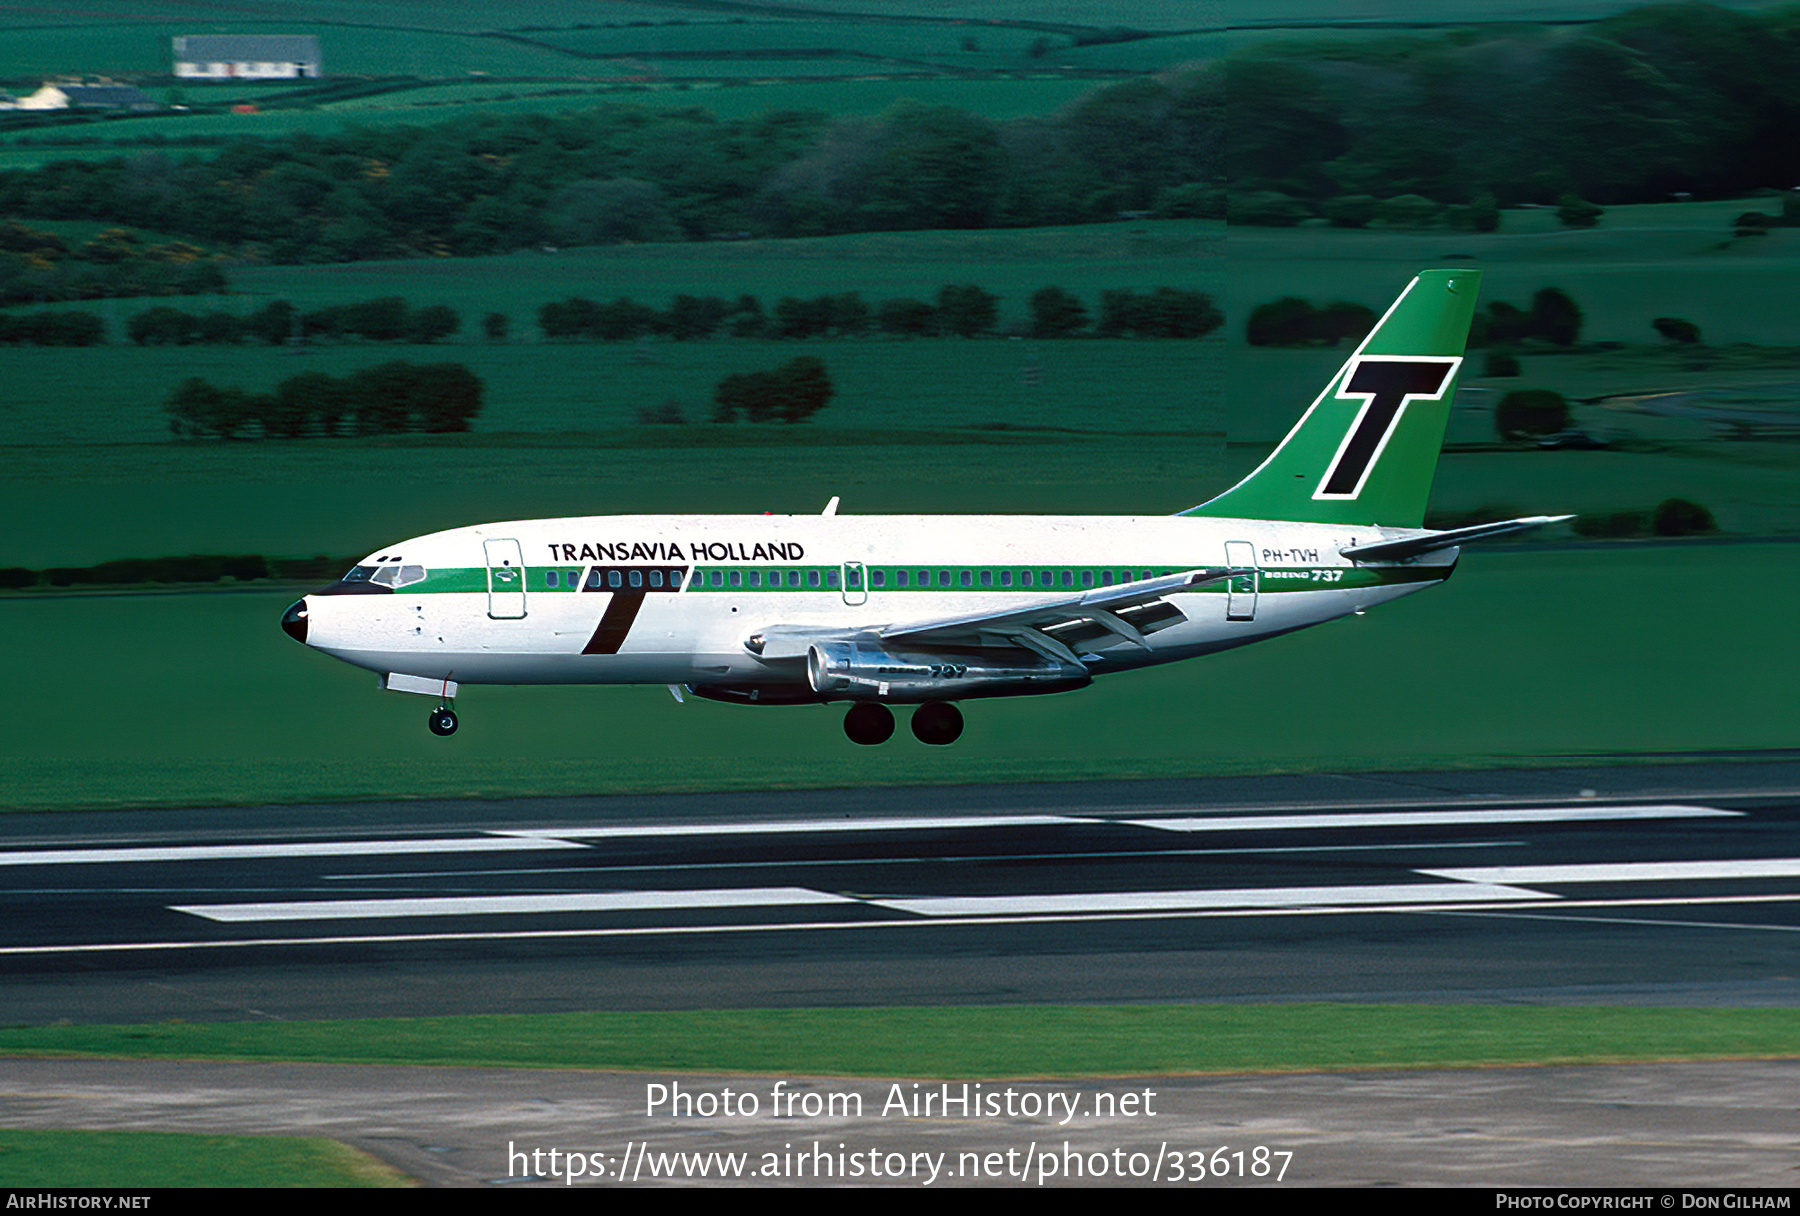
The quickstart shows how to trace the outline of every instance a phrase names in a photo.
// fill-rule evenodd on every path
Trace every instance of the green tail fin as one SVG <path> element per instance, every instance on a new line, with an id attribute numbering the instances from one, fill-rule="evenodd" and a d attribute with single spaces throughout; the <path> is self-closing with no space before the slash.
<path id="1" fill-rule="evenodd" d="M 1181 515 L 1414 527 L 1421 524 L 1442 441 L 1481 278 L 1479 270 L 1427 270 L 1413 280 L 1270 457 L 1239 484 Z"/>

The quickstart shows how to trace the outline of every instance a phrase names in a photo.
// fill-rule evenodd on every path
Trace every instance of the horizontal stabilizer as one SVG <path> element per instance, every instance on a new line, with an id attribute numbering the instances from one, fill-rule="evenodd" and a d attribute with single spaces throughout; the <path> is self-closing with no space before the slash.
<path id="1" fill-rule="evenodd" d="M 1344 547 L 1340 551 L 1341 555 L 1353 561 L 1400 561 L 1474 541 L 1518 532 L 1572 519 L 1573 515 L 1526 517 L 1471 526 L 1447 531 L 1429 532 L 1409 537 Z"/>

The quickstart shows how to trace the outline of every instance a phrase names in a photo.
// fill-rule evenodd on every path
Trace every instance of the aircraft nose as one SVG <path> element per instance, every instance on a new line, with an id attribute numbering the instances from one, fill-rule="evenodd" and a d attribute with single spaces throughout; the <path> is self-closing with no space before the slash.
<path id="1" fill-rule="evenodd" d="M 307 639 L 308 625 L 308 612 L 307 601 L 303 598 L 290 606 L 283 615 L 281 625 L 284 632 L 300 643 L 305 644 Z"/>

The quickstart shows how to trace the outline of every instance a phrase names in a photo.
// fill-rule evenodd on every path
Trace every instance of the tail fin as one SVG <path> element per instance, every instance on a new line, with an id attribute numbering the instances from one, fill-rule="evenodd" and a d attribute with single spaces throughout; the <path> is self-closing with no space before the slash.
<path id="1" fill-rule="evenodd" d="M 1269 458 L 1235 487 L 1181 515 L 1414 527 L 1421 526 L 1482 274 L 1477 270 L 1427 270 L 1413 280 Z"/>

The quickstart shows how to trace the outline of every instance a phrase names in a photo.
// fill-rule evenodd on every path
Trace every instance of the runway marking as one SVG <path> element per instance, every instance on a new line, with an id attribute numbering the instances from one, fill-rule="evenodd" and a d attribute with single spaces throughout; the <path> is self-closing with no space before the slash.
<path id="1" fill-rule="evenodd" d="M 844 832 L 915 831 L 972 828 L 1045 826 L 1105 822 L 1080 817 L 1049 815 L 1020 815 L 1012 816 L 947 816 L 901 817 L 878 819 L 790 820 L 752 822 L 684 823 L 505 830 L 493 830 L 496 836 L 579 840 L 678 837 L 702 835 L 748 835 Z"/>
<path id="2" fill-rule="evenodd" d="M 1375 812 L 1350 812 L 1288 815 L 1214 816 L 1138 819 L 1113 821 L 1166 831 L 1195 832 L 1500 824 L 1505 823 L 1530 823 L 1649 820 L 1743 816 L 1744 812 L 1685 805 L 1649 805 L 1624 807 L 1572 806 L 1568 807 Z"/>
<path id="3" fill-rule="evenodd" d="M 803 858 L 768 860 L 578 866 L 510 867 L 499 869 L 475 869 L 371 872 L 319 875 L 320 882 L 375 882 L 392 880 L 493 877 L 681 871 L 768 868 L 787 869 L 930 864 L 935 863 L 985 863 L 1051 860 L 1106 860 L 1154 857 L 1217 857 L 1250 855 L 1343 853 L 1373 851 L 1429 850 L 1436 851 L 1523 847 L 1527 842 L 1519 840 L 1496 840 L 1365 845 L 1320 845 L 1138 850 L 1095 850 L 1058 852 L 924 855 L 863 858 Z"/>
<path id="4" fill-rule="evenodd" d="M 1419 870 L 1419 874 L 1468 882 L 1523 883 L 1544 884 L 1707 880 L 1711 879 L 1800 878 L 1800 858 L 1735 860 L 1531 865 L 1452 869 Z"/>
<path id="5" fill-rule="evenodd" d="M 546 930 L 503 930 L 182 941 L 92 943 L 0 947 L 0 957 L 194 950 L 221 950 L 294 946 L 343 946 L 403 945 L 487 941 L 589 940 L 634 937 L 849 930 L 922 929 L 1115 921 L 1234 919 L 1279 916 L 1322 916 L 1388 914 L 1434 915 L 1451 912 L 1490 912 L 1512 914 L 1523 905 L 1514 903 L 1420 904 L 1219 909 L 1021 916 L 1006 918 L 971 917 L 694 925 L 667 925 Z M 1575 901 L 1553 904 L 1557 909 L 1648 906 L 1800 902 L 1800 894 Z"/>
<path id="6" fill-rule="evenodd" d="M 606 912 L 703 908 L 766 907 L 859 902 L 847 897 L 800 888 L 746 888 L 742 889 L 630 891 L 525 895 L 305 901 L 172 906 L 171 910 L 223 923 L 556 913 L 561 912 Z"/>
<path id="7" fill-rule="evenodd" d="M 507 852 L 552 849 L 584 849 L 586 845 L 547 837 L 478 836 L 474 837 L 180 846 L 161 846 L 0 852 L 0 866 L 190 861 L 337 856 Z"/>
<path id="8" fill-rule="evenodd" d="M 930 917 L 1023 916 L 1093 912 L 1198 910 L 1228 908 L 1334 907 L 1351 905 L 1519 900 L 1545 901 L 1554 897 L 1509 886 L 1457 883 L 1079 893 L 1048 895 L 894 898 L 870 899 L 874 905 Z"/>

